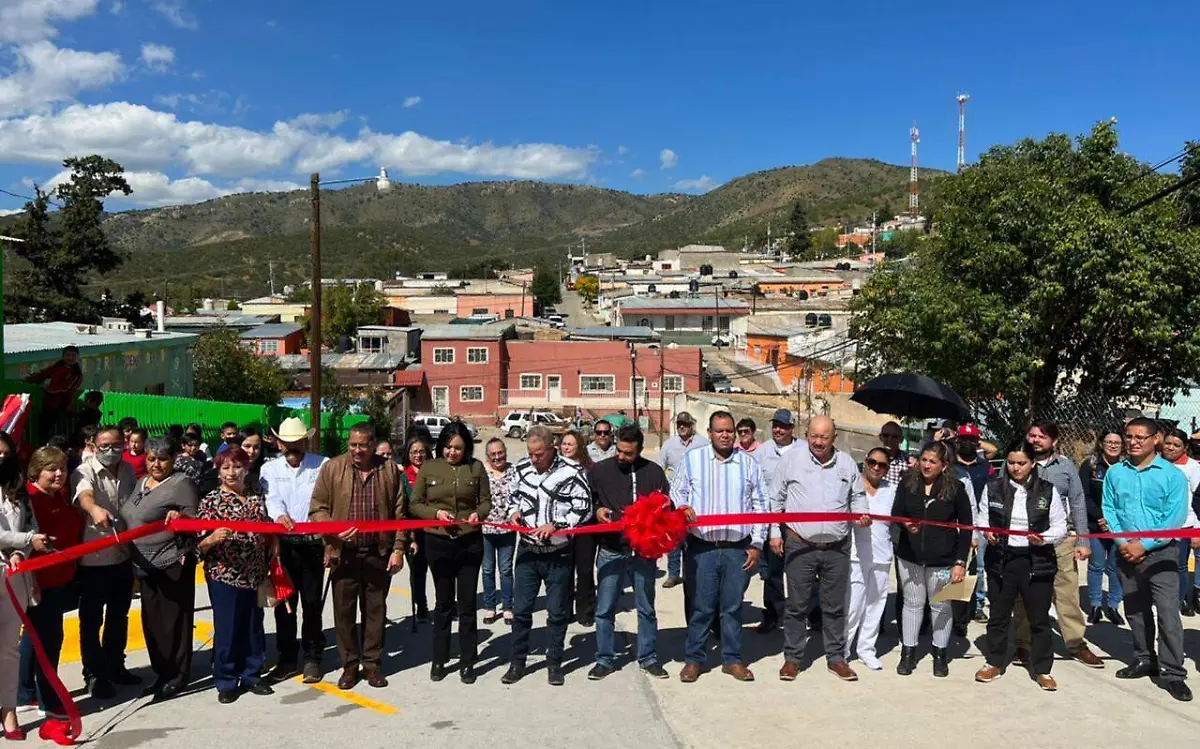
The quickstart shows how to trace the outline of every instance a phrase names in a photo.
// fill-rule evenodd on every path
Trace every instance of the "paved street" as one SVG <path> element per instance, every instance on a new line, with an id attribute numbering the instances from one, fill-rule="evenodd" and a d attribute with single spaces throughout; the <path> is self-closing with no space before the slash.
<path id="1" fill-rule="evenodd" d="M 631 661 L 635 616 L 630 610 L 618 616 L 623 670 L 599 683 L 585 679 L 595 650 L 592 632 L 572 624 L 568 636 L 566 687 L 548 687 L 539 651 L 531 658 L 532 673 L 516 686 L 501 686 L 511 634 L 503 623 L 481 628 L 481 677 L 476 685 L 465 687 L 453 675 L 437 685 L 428 680 L 429 627 L 411 634 L 406 572 L 397 576 L 389 603 L 391 619 L 385 669 L 392 683 L 380 691 L 361 684 L 349 693 L 336 689 L 336 655 L 331 646 L 326 655 L 327 681 L 314 687 L 288 681 L 271 697 L 244 696 L 232 706 L 219 706 L 207 675 L 211 630 L 207 608 L 197 613 L 196 691 L 169 703 L 153 704 L 144 699 L 104 705 L 82 698 L 85 732 L 99 749 L 288 745 L 386 747 L 398 745 L 480 747 L 503 744 L 527 747 L 685 747 L 701 749 L 772 745 L 928 747 L 1009 746 L 1022 730 L 1039 746 L 1117 747 L 1153 739 L 1168 745 L 1193 741 L 1200 723 L 1200 703 L 1178 704 L 1148 681 L 1118 682 L 1113 676 L 1118 660 L 1129 656 L 1128 631 L 1105 624 L 1090 629 L 1094 648 L 1111 662 L 1100 672 L 1060 658 L 1053 669 L 1061 690 L 1044 694 L 1016 668 L 992 685 L 974 684 L 971 677 L 982 661 L 974 644 L 957 642 L 949 679 L 933 680 L 927 656 L 911 678 L 895 676 L 896 640 L 890 626 L 880 644 L 885 670 L 876 674 L 859 667 L 859 683 L 842 683 L 823 671 L 819 641 L 810 642 L 808 656 L 818 663 L 792 684 L 777 681 L 782 634 L 758 635 L 748 628 L 744 636 L 746 659 L 759 677 L 755 684 L 739 684 L 715 669 L 690 686 L 677 681 L 683 647 L 682 589 L 659 590 L 660 651 L 672 678 L 662 682 L 645 678 Z M 130 665 L 149 678 L 146 655 L 136 626 L 130 644 Z M 81 687 L 77 649 L 65 652 L 62 672 L 71 688 Z M 1200 632 L 1193 619 L 1184 619 L 1190 658 L 1200 655 Z M 762 591 L 756 579 L 746 600 L 758 603 Z M 746 621 L 757 622 L 757 609 L 746 604 Z M 982 635 L 982 626 L 972 624 L 972 641 Z M 541 647 L 541 630 L 534 630 L 534 648 Z M 197 586 L 198 600 L 204 602 L 204 585 Z"/>
<path id="2" fill-rule="evenodd" d="M 562 291 L 562 302 L 556 306 L 557 311 L 566 316 L 565 322 L 567 327 L 577 327 L 581 328 L 603 326 L 604 322 L 599 316 L 595 315 L 585 307 L 583 299 L 579 294 L 564 287 Z"/>

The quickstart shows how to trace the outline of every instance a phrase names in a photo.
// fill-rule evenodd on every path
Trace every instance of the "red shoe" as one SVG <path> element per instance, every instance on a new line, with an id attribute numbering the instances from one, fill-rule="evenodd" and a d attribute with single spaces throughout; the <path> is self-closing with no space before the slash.
<path id="1" fill-rule="evenodd" d="M 2 732 L 2 735 L 5 740 L 12 741 L 24 741 L 26 738 L 26 732 L 19 728 L 10 732 L 6 730 Z"/>

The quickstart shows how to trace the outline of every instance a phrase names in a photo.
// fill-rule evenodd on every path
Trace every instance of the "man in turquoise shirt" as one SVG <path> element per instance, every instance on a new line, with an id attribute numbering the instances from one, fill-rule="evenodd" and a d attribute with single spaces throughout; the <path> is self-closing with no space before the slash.
<path id="1" fill-rule="evenodd" d="M 1125 436 L 1128 458 L 1108 470 L 1103 487 L 1103 514 L 1110 532 L 1118 535 L 1118 574 L 1125 592 L 1124 607 L 1132 635 L 1135 661 L 1115 674 L 1120 679 L 1133 679 L 1159 674 L 1163 687 L 1178 701 L 1190 701 L 1193 695 L 1185 683 L 1183 636 L 1178 593 L 1178 564 L 1177 539 L 1132 539 L 1119 537 L 1124 532 L 1179 529 L 1185 525 L 1189 498 L 1188 483 L 1184 474 L 1159 456 L 1156 449 L 1161 438 L 1159 424 L 1150 418 L 1139 417 L 1126 424 Z M 1157 611 L 1158 658 L 1150 641 L 1155 623 L 1151 618 Z"/>

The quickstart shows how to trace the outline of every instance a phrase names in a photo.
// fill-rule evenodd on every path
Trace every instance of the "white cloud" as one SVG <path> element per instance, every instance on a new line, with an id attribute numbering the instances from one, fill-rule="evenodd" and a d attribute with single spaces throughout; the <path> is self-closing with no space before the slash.
<path id="1" fill-rule="evenodd" d="M 599 154 L 594 150 L 539 142 L 513 145 L 476 144 L 438 140 L 411 131 L 397 134 L 377 133 L 365 128 L 352 139 L 277 121 L 267 132 L 180 119 L 175 115 L 124 101 L 93 105 L 74 104 L 52 114 L 36 114 L 0 122 L 0 162 L 55 164 L 68 155 L 100 152 L 133 170 L 158 171 L 176 165 L 193 174 L 246 177 L 273 170 L 311 171 L 336 169 L 359 163 L 372 169 L 382 165 L 413 176 L 449 172 L 472 175 L 526 179 L 583 178 Z"/>
<path id="2" fill-rule="evenodd" d="M 417 106 L 423 99 L 419 96 L 410 96 L 405 98 L 403 102 L 403 108 L 411 108 Z"/>
<path id="3" fill-rule="evenodd" d="M 124 207 L 133 206 L 154 207 L 201 202 L 233 194 L 270 191 L 290 191 L 302 189 L 302 185 L 295 182 L 283 180 L 245 179 L 225 184 L 217 184 L 200 177 L 186 177 L 174 179 L 161 172 L 143 171 L 126 171 L 124 176 L 133 191 L 131 195 L 113 194 L 105 202 Z M 69 180 L 71 172 L 63 170 L 58 173 L 47 182 L 43 189 L 49 190 Z"/>
<path id="4" fill-rule="evenodd" d="M 24 209 L 0 209 L 0 217 L 15 215 L 19 214 L 24 213 Z"/>
<path id="5" fill-rule="evenodd" d="M 617 149 L 617 155 L 625 155 L 629 153 L 629 149 L 623 145 L 619 145 Z"/>
<path id="6" fill-rule="evenodd" d="M 288 124 L 294 127 L 307 130 L 318 130 L 335 129 L 345 122 L 348 116 L 348 111 L 341 111 L 321 114 L 311 113 L 302 114 L 290 120 Z"/>
<path id="7" fill-rule="evenodd" d="M 664 148 L 659 154 L 661 169 L 670 169 L 675 167 L 678 162 L 678 156 L 673 150 Z"/>
<path id="8" fill-rule="evenodd" d="M 695 179 L 685 179 L 677 181 L 674 185 L 675 189 L 686 191 L 707 192 L 721 184 L 707 175 L 703 175 Z"/>
<path id="9" fill-rule="evenodd" d="M 175 50 L 168 46 L 151 43 L 143 43 L 141 49 L 141 59 L 144 64 L 151 69 L 158 72 L 165 72 L 175 63 Z"/>
<path id="10" fill-rule="evenodd" d="M 645 173 L 642 168 L 636 168 L 630 173 L 630 177 L 641 180 Z"/>
<path id="11" fill-rule="evenodd" d="M 179 28 L 191 30 L 197 29 L 198 25 L 195 19 L 187 10 L 185 0 L 150 0 L 150 7 L 163 16 L 173 25 Z"/>
<path id="12" fill-rule="evenodd" d="M 44 40 L 58 36 L 53 24 L 57 22 L 71 21 L 94 13 L 98 0 L 3 0 L 0 4 L 0 42 L 24 43 Z"/>
<path id="13" fill-rule="evenodd" d="M 51 104 L 69 100 L 80 91 L 106 85 L 118 79 L 125 69 L 118 53 L 111 52 L 97 53 L 60 48 L 47 39 L 18 46 L 14 51 L 17 62 L 14 72 L 0 80 L 0 117 L 6 117 L 44 109 Z"/>

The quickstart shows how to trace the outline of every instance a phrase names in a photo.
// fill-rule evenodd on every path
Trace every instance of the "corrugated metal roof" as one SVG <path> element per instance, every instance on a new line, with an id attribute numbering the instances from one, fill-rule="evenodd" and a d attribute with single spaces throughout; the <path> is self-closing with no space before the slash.
<path id="1" fill-rule="evenodd" d="M 197 339 L 197 335 L 174 332 L 152 332 L 150 338 L 145 338 L 143 334 L 133 334 L 122 331 L 107 330 L 100 326 L 95 326 L 95 334 L 87 334 L 88 326 L 67 322 L 8 324 L 4 326 L 4 351 L 6 355 L 31 352 L 59 350 L 68 345 L 76 345 L 85 356 L 89 348 L 117 346 L 160 347 L 166 345 L 189 345 Z"/>
<path id="2" fill-rule="evenodd" d="M 597 338 L 610 339 L 625 338 L 642 339 L 646 338 L 657 339 L 661 337 L 652 328 L 641 326 L 623 326 L 621 327 L 600 327 L 578 328 L 569 330 L 569 336 L 576 338 Z"/>
<path id="3" fill-rule="evenodd" d="M 303 326 L 293 323 L 273 323 L 259 326 L 241 333 L 240 338 L 245 339 L 282 339 L 303 330 Z"/>
<path id="4" fill-rule="evenodd" d="M 619 301 L 621 309 L 684 309 L 707 310 L 718 309 L 737 312 L 750 310 L 749 305 L 738 300 L 720 299 L 715 299 L 708 297 L 670 299 L 672 298 L 653 298 L 635 297 Z"/>
<path id="5" fill-rule="evenodd" d="M 322 365 L 334 369 L 350 369 L 362 371 L 383 371 L 399 369 L 405 363 L 402 355 L 381 353 L 373 354 L 347 353 L 343 354 L 333 353 L 326 353 L 321 356 Z M 276 358 L 282 369 L 290 371 L 306 371 L 310 369 L 308 355 L 281 355 Z"/>
<path id="6" fill-rule="evenodd" d="M 165 325 L 168 329 L 175 328 L 215 328 L 223 326 L 249 328 L 269 324 L 278 319 L 278 315 L 272 315 L 250 314 L 237 312 L 200 314 L 188 315 L 168 315 L 165 320 Z"/>
<path id="7" fill-rule="evenodd" d="M 498 325 L 493 323 L 484 325 L 431 325 L 422 327 L 422 340 L 456 340 L 460 339 L 483 340 L 498 340 L 511 332 L 515 327 L 511 324 Z"/>

